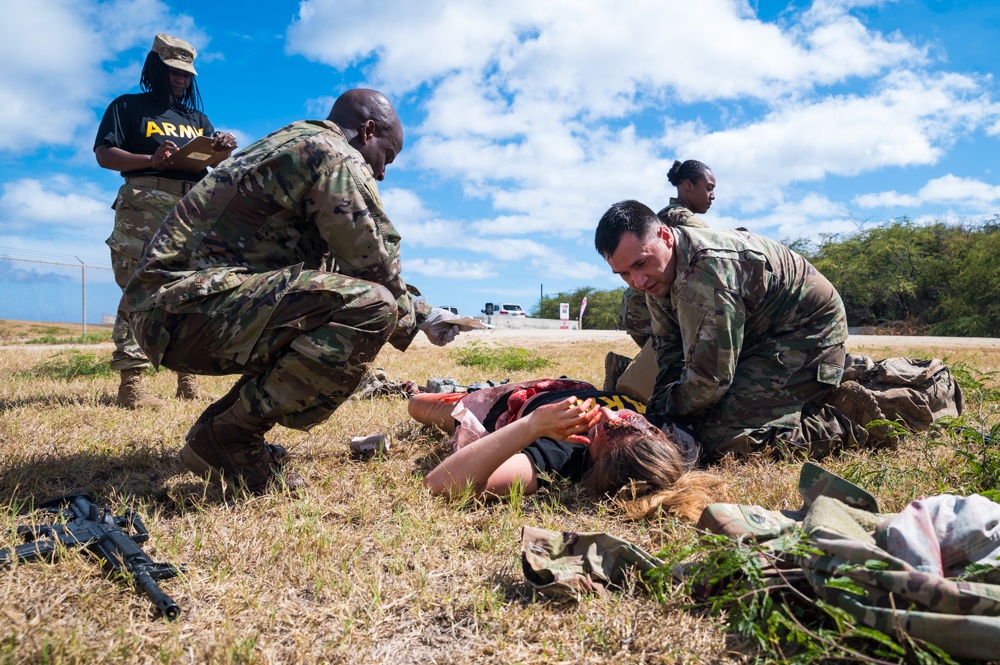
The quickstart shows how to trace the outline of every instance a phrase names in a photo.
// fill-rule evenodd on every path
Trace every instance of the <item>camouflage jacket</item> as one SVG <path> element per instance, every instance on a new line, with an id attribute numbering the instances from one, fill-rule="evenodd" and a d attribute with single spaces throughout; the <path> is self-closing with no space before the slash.
<path id="1" fill-rule="evenodd" d="M 662 222 L 670 227 L 683 226 L 698 228 L 708 228 L 708 225 L 704 222 L 700 216 L 681 204 L 677 198 L 671 197 L 668 205 L 658 212 L 657 215 Z"/>
<path id="2" fill-rule="evenodd" d="M 649 310 L 645 300 L 645 293 L 627 287 L 623 295 L 621 311 L 619 317 L 619 328 L 626 330 L 638 346 L 642 347 L 652 334 Z M 657 214 L 660 220 L 669 227 L 684 226 L 698 228 L 708 228 L 707 224 L 697 215 L 679 203 L 676 198 L 671 198 L 668 206 L 664 208 Z"/>
<path id="3" fill-rule="evenodd" d="M 403 350 L 415 334 L 424 310 L 418 310 L 400 274 L 400 236 L 384 212 L 372 170 L 334 122 L 299 120 L 250 145 L 199 182 L 164 219 L 125 291 L 126 305 L 134 311 L 171 306 L 238 287 L 249 274 L 287 269 L 328 271 L 380 284 L 394 295 L 398 308 L 397 328 L 389 342 Z M 274 293 L 275 302 L 284 294 Z"/>
<path id="4" fill-rule="evenodd" d="M 830 282 L 802 257 L 779 243 L 743 230 L 723 230 L 678 227 L 671 229 L 675 239 L 675 280 L 665 298 L 647 297 L 659 370 L 653 396 L 648 405 L 650 413 L 682 416 L 699 413 L 715 404 L 729 390 L 741 354 L 752 353 L 757 343 L 778 341 L 785 349 L 813 349 L 844 343 L 847 338 L 846 314 L 842 300 Z"/>

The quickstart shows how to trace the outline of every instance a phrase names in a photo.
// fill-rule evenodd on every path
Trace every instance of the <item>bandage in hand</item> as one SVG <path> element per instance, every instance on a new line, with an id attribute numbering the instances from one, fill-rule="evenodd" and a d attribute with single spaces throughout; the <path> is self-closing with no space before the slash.
<path id="1" fill-rule="evenodd" d="M 454 325 L 448 322 L 460 317 L 447 310 L 435 307 L 431 309 L 430 313 L 421 326 L 421 330 L 425 333 L 431 343 L 439 346 L 443 346 L 453 341 L 462 330 L 471 330 L 471 328 L 464 326 Z"/>

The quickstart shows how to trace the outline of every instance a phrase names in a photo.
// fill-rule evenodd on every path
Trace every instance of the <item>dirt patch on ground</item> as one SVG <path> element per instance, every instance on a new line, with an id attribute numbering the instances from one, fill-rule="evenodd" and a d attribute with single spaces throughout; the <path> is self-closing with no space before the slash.
<path id="1" fill-rule="evenodd" d="M 0 344 L 7 345 L 24 343 L 32 339 L 47 337 L 65 338 L 80 337 L 83 333 L 83 326 L 79 323 L 40 322 L 0 319 Z M 88 324 L 86 328 L 88 334 L 103 330 L 110 331 L 113 326 L 93 324 Z"/>

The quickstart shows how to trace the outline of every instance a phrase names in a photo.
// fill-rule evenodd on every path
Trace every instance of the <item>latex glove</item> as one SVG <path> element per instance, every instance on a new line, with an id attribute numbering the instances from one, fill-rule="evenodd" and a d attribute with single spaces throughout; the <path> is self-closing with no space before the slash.
<path id="1" fill-rule="evenodd" d="M 443 346 L 449 343 L 455 339 L 459 333 L 460 329 L 470 329 L 464 327 L 451 324 L 447 322 L 454 319 L 460 318 L 451 312 L 441 308 L 433 307 L 420 328 L 427 336 L 430 342 L 438 346 Z"/>

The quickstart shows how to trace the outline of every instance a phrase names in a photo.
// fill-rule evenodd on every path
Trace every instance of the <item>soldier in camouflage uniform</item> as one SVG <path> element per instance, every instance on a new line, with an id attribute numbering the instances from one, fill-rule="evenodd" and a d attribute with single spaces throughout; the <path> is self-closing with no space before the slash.
<path id="1" fill-rule="evenodd" d="M 838 396 L 835 407 L 828 398 L 843 375 L 847 333 L 845 308 L 835 288 L 802 257 L 782 245 L 749 232 L 664 226 L 649 208 L 636 201 L 623 201 L 611 207 L 598 224 L 594 245 L 615 272 L 632 287 L 647 292 L 652 316 L 653 342 L 659 368 L 654 393 L 647 406 L 651 421 L 661 425 L 670 421 L 693 427 L 705 462 L 765 449 L 803 452 L 817 459 L 835 450 L 860 445 L 869 439 L 863 425 L 877 417 L 877 411 L 866 412 L 853 402 L 858 395 Z M 848 413 L 865 422 L 853 422 Z"/>
<path id="2" fill-rule="evenodd" d="M 188 432 L 181 456 L 188 468 L 217 480 L 241 478 L 252 492 L 262 492 L 281 467 L 262 436 L 276 424 L 305 431 L 324 421 L 354 392 L 367 366 L 386 342 L 403 351 L 420 328 L 434 343 L 445 344 L 458 332 L 444 321 L 455 316 L 417 303 L 400 274 L 400 236 L 383 211 L 376 184 L 403 146 L 403 131 L 392 105 L 380 92 L 350 89 L 337 99 L 327 121 L 297 121 L 254 143 L 198 183 L 165 218 L 125 292 L 132 325 L 151 362 L 177 370 L 205 374 L 243 374 L 230 393 L 209 407 Z M 301 478 L 287 471 L 283 476 L 289 487 L 304 484 Z"/>
<path id="3" fill-rule="evenodd" d="M 144 63 L 140 84 L 143 93 L 121 95 L 109 105 L 100 124 L 94 146 L 95 157 L 102 168 L 120 171 L 125 180 L 114 203 L 115 228 L 108 240 L 116 283 L 124 289 L 160 222 L 180 199 L 208 171 L 190 172 L 172 167 L 172 153 L 197 136 L 213 134 L 213 150 L 224 154 L 237 146 L 233 134 L 215 131 L 208 117 L 202 111 L 193 64 L 197 51 L 186 41 L 158 33 Z M 123 303 L 119 307 L 112 337 L 115 347 L 110 366 L 121 374 L 116 404 L 128 408 L 158 408 L 165 403 L 142 388 L 142 376 L 150 364 L 135 338 L 122 309 Z M 194 374 L 182 373 L 178 375 L 177 396 L 186 399 L 203 399 L 211 397 L 199 389 Z"/>
<path id="4" fill-rule="evenodd" d="M 704 164 L 695 160 L 675 161 L 668 173 L 668 180 L 677 187 L 678 197 L 670 197 L 669 204 L 656 214 L 662 223 L 670 227 L 684 226 L 696 228 L 709 228 L 699 215 L 708 211 L 715 196 L 716 182 L 711 170 Z M 628 286 L 623 294 L 621 313 L 619 317 L 619 328 L 624 329 L 639 347 L 643 347 L 652 334 L 649 308 L 646 303 L 646 294 Z M 633 359 L 610 352 L 605 360 L 605 390 L 614 390 L 618 379 Z"/>

